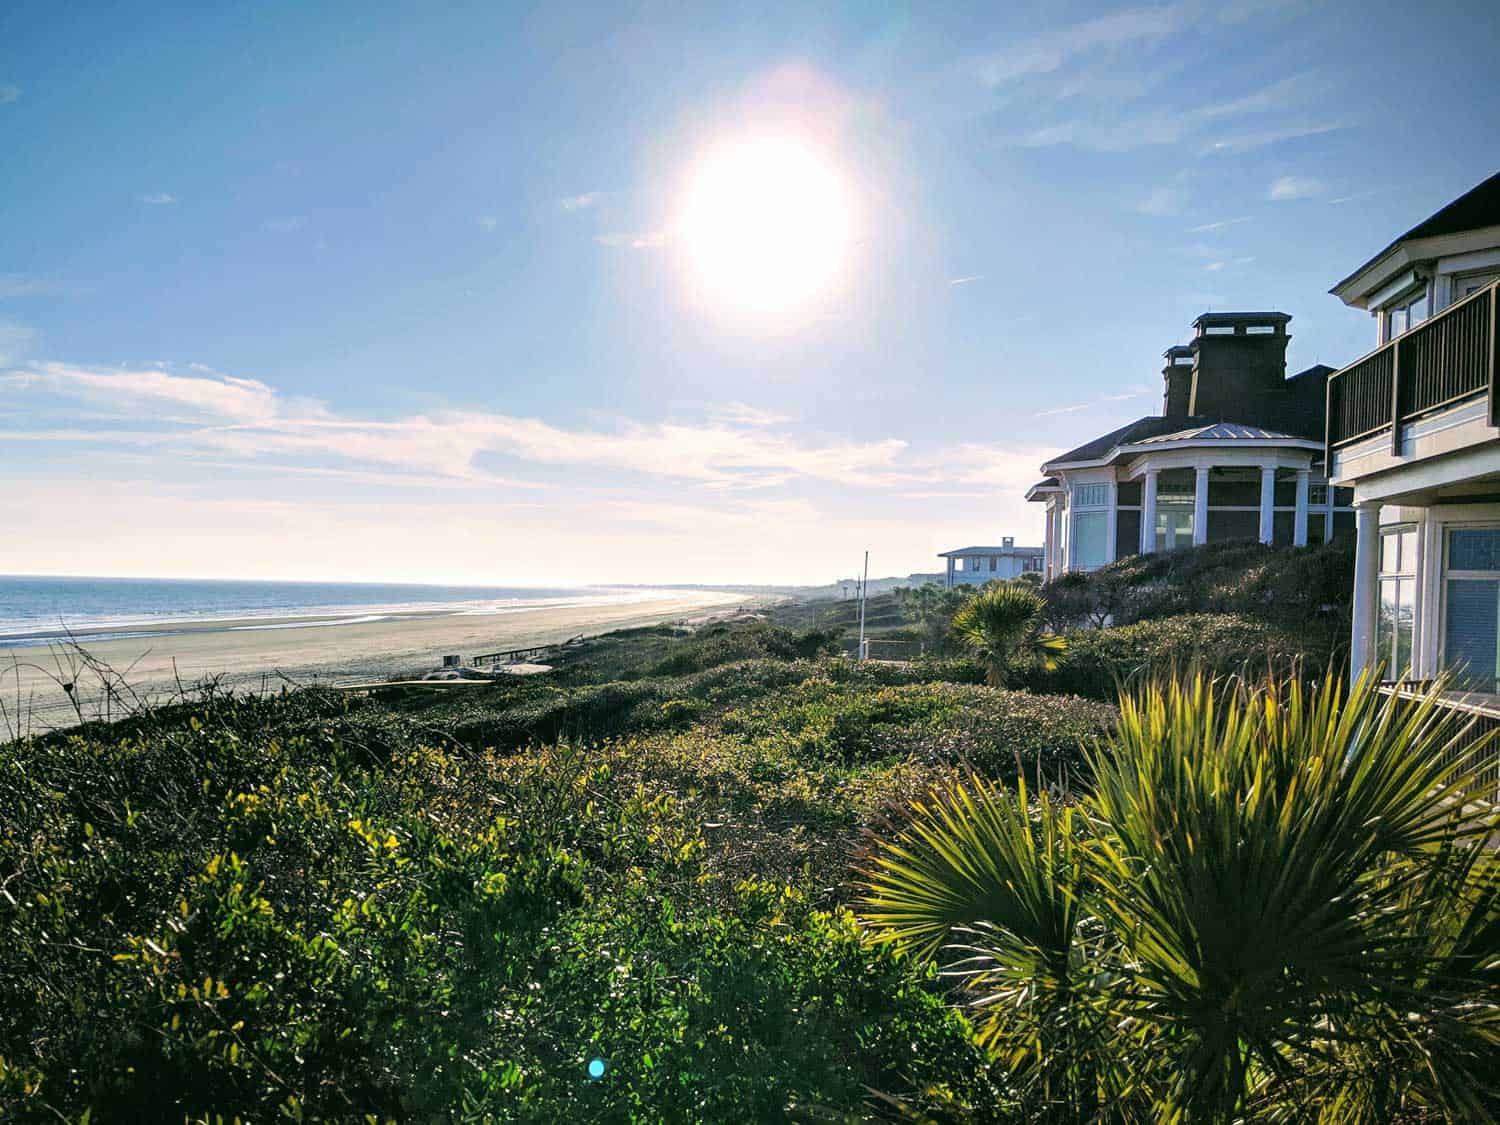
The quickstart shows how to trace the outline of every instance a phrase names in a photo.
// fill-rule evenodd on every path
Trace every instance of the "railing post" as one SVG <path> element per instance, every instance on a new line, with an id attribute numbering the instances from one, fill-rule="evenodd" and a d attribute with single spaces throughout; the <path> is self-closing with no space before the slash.
<path id="1" fill-rule="evenodd" d="M 1401 453 L 1400 418 L 1401 356 L 1401 346 L 1399 336 L 1392 344 L 1391 362 L 1392 366 L 1391 385 L 1391 453 L 1393 457 L 1399 457 Z"/>
<path id="2" fill-rule="evenodd" d="M 1500 282 L 1491 283 L 1488 296 L 1489 308 L 1488 396 L 1489 400 L 1489 425 L 1500 426 L 1500 402 L 1497 402 L 1497 369 L 1500 369 Z"/>
<path id="3" fill-rule="evenodd" d="M 1332 480 L 1332 459 L 1333 405 L 1335 381 L 1338 373 L 1333 373 L 1325 380 L 1325 438 L 1324 475 L 1326 479 Z"/>

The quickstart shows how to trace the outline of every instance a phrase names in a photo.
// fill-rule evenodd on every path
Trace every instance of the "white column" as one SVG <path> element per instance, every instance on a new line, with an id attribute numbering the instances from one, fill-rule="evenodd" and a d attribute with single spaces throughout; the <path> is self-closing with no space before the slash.
<path id="1" fill-rule="evenodd" d="M 1331 481 L 1326 483 L 1326 505 L 1324 523 L 1324 542 L 1331 542 L 1334 534 L 1334 525 L 1335 499 L 1336 491 Z"/>
<path id="2" fill-rule="evenodd" d="M 1142 491 L 1142 504 L 1140 534 L 1140 553 L 1147 554 L 1154 552 L 1157 509 L 1158 470 L 1149 468 L 1144 475 Z"/>
<path id="3" fill-rule="evenodd" d="M 1054 546 L 1053 579 L 1060 577 L 1066 569 L 1065 545 L 1063 541 L 1064 520 L 1066 519 L 1066 510 L 1063 506 L 1062 497 L 1059 496 L 1053 510 L 1053 538 Z"/>
<path id="4" fill-rule="evenodd" d="M 1105 564 L 1113 562 L 1117 555 L 1117 481 L 1111 480 L 1108 484 L 1107 494 L 1108 504 L 1106 519 L 1106 555 Z"/>
<path id="5" fill-rule="evenodd" d="M 1308 531 L 1308 504 L 1310 481 L 1310 470 L 1300 470 L 1297 472 L 1293 544 L 1299 547 L 1307 545 Z"/>
<path id="6" fill-rule="evenodd" d="M 1374 662 L 1378 599 L 1379 525 L 1380 504 L 1360 504 L 1355 509 L 1357 539 L 1356 544 L 1350 660 L 1351 683 Z"/>
<path id="7" fill-rule="evenodd" d="M 1196 467 L 1193 532 L 1193 542 L 1194 546 L 1206 544 L 1207 539 L 1209 475 L 1209 468 L 1202 466 Z"/>
<path id="8" fill-rule="evenodd" d="M 1259 538 L 1261 543 L 1269 545 L 1273 542 L 1274 523 L 1275 466 L 1262 466 L 1261 471 L 1261 484 Z"/>

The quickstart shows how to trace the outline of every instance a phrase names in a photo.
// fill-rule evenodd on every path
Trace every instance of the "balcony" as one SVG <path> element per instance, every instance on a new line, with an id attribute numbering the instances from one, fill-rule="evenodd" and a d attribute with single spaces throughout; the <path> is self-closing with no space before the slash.
<path id="1" fill-rule="evenodd" d="M 1328 378 L 1325 440 L 1327 463 L 1332 469 L 1337 451 L 1388 434 L 1391 457 L 1401 457 L 1403 427 L 1467 402 L 1486 402 L 1485 420 L 1490 427 L 1500 424 L 1500 397 L 1496 393 L 1497 369 L 1500 365 L 1500 334 L 1497 330 L 1497 308 L 1500 304 L 1499 281 L 1453 305 Z"/>

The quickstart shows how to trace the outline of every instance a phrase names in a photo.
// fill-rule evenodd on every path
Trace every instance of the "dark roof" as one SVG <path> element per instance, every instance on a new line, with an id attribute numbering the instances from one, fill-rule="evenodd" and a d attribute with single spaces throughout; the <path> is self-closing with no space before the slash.
<path id="1" fill-rule="evenodd" d="M 1230 311 L 1217 313 L 1211 312 L 1202 314 L 1193 321 L 1194 326 L 1205 324 L 1220 324 L 1246 322 L 1261 322 L 1270 321 L 1283 324 L 1288 323 L 1292 317 L 1288 314 L 1278 311 L 1245 312 Z"/>
<path id="2" fill-rule="evenodd" d="M 1207 424 L 1214 420 L 1177 417 L 1147 416 L 1125 425 L 1048 461 L 1049 464 L 1096 460 L 1104 456 L 1117 446 L 1138 441 L 1183 429 L 1194 424 Z"/>
<path id="3" fill-rule="evenodd" d="M 1500 172 L 1495 174 L 1399 237 L 1396 242 L 1432 237 L 1500 224 Z"/>
<path id="4" fill-rule="evenodd" d="M 1451 202 L 1397 238 L 1332 288 L 1333 292 L 1342 287 L 1376 262 L 1383 258 L 1403 242 L 1440 236 L 1468 230 L 1500 225 L 1500 171 Z"/>
<path id="5" fill-rule="evenodd" d="M 1325 377 L 1334 373 L 1338 369 L 1322 364 L 1315 364 L 1304 370 L 1286 377 L 1287 382 L 1305 378 L 1321 376 Z"/>
<path id="6" fill-rule="evenodd" d="M 1045 488 L 1061 488 L 1060 482 L 1054 477 L 1049 476 L 1044 478 L 1028 488 L 1027 492 Z"/>

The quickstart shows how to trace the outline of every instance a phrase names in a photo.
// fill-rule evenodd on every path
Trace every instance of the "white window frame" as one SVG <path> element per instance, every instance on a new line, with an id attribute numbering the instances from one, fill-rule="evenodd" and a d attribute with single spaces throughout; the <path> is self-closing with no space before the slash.
<path id="1" fill-rule="evenodd" d="M 1074 500 L 1075 509 L 1084 510 L 1102 509 L 1107 507 L 1109 502 L 1109 487 L 1107 482 L 1081 482 L 1073 484 Z"/>
<path id="2" fill-rule="evenodd" d="M 1386 302 L 1379 309 L 1380 334 L 1382 343 L 1386 343 L 1431 318 L 1433 314 L 1432 295 L 1426 282 L 1424 281 Z M 1407 325 L 1398 333 L 1391 332 L 1391 318 L 1394 313 L 1402 311 L 1407 312 Z M 1414 324 L 1410 321 L 1410 307 L 1422 301 L 1427 301 L 1427 309 L 1422 319 Z"/>
<path id="3" fill-rule="evenodd" d="M 1449 569 L 1449 533 L 1456 530 L 1475 530 L 1500 531 L 1500 519 L 1492 518 L 1488 520 L 1455 519 L 1441 522 L 1437 526 L 1440 565 L 1437 569 L 1436 579 L 1439 592 L 1437 622 L 1435 627 L 1436 639 L 1436 669 L 1445 670 L 1448 666 L 1446 625 L 1447 621 L 1446 605 L 1449 579 L 1500 580 L 1500 569 L 1489 571 L 1468 570 L 1454 572 Z"/>
<path id="4" fill-rule="evenodd" d="M 1383 663 L 1387 682 L 1399 679 L 1404 674 L 1416 678 L 1416 669 L 1420 663 L 1420 627 L 1422 599 L 1419 562 L 1422 554 L 1422 528 L 1413 520 L 1380 525 L 1376 583 L 1377 589 L 1376 663 Z M 1397 666 L 1396 659 L 1399 632 L 1393 628 L 1391 638 L 1391 651 L 1379 653 L 1379 616 L 1383 609 L 1385 584 L 1389 581 L 1396 582 L 1398 591 L 1404 590 L 1411 600 L 1412 618 L 1406 666 Z M 1398 554 L 1397 569 L 1385 570 L 1385 545 L 1388 538 L 1396 538 Z M 1401 537 L 1410 534 L 1410 559 L 1406 558 L 1401 550 Z M 1398 614 L 1401 603 L 1398 592 Z"/>

